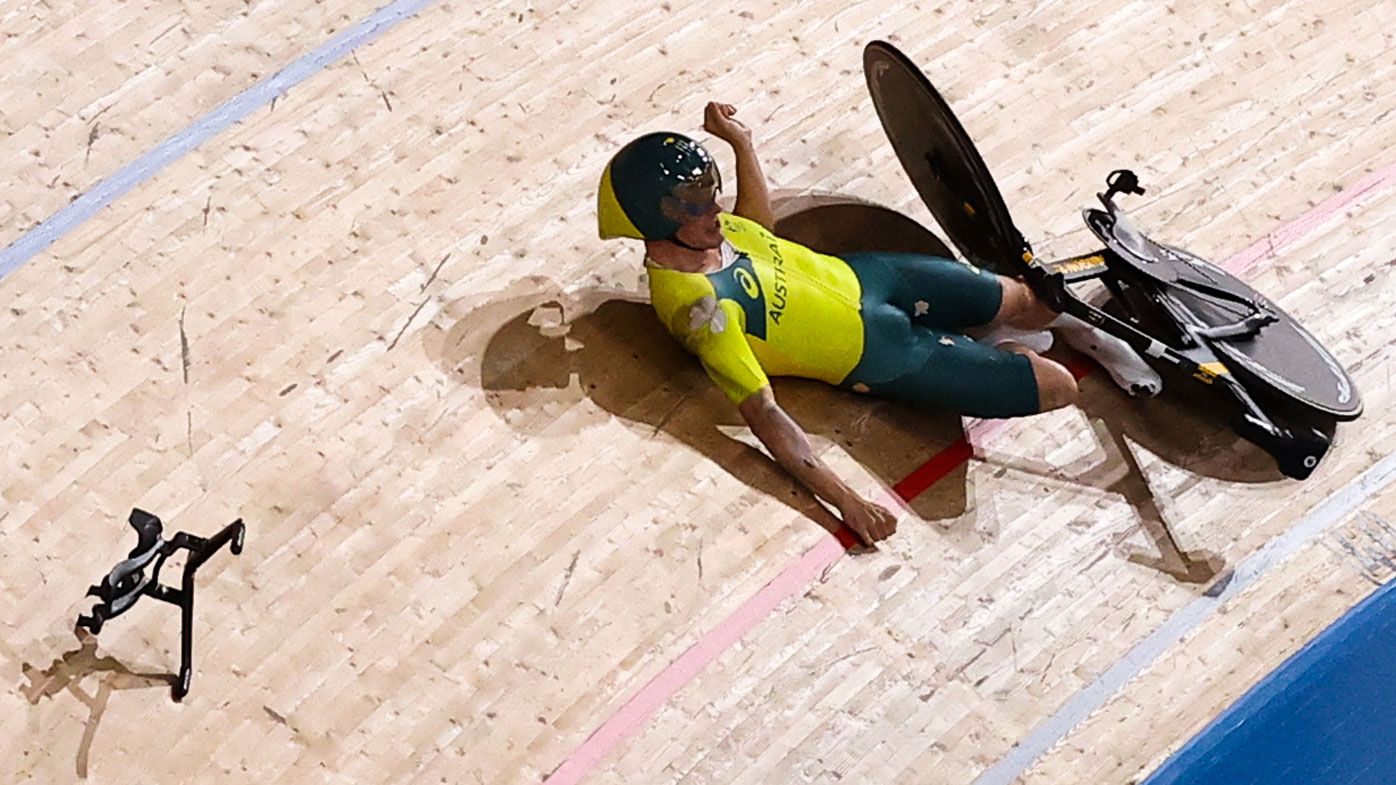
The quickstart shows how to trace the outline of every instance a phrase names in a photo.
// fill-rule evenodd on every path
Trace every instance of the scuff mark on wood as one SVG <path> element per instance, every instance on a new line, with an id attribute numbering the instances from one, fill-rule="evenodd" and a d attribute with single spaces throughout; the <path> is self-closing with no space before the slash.
<path id="1" fill-rule="evenodd" d="M 437 277 L 439 273 L 451 255 L 449 251 L 441 260 L 426 282 L 421 286 L 421 291 L 425 292 L 427 288 Z"/>
<path id="2" fill-rule="evenodd" d="M 378 92 L 388 110 L 392 112 L 393 108 L 386 91 L 374 82 L 372 78 L 367 74 L 366 70 L 359 61 L 355 52 L 350 52 L 356 66 L 358 66 L 364 79 L 372 88 Z"/>
<path id="3" fill-rule="evenodd" d="M 844 655 L 837 658 L 832 661 L 825 666 L 825 670 L 831 668 L 838 663 L 848 659 L 874 650 L 877 647 L 867 647 Z"/>
<path id="4" fill-rule="evenodd" d="M 182 307 L 179 322 L 183 383 L 187 386 L 189 382 L 189 371 L 191 363 L 189 343 L 185 326 L 185 321 L 187 309 L 187 305 Z"/>
<path id="5" fill-rule="evenodd" d="M 426 435 L 434 429 L 444 418 L 444 417 L 452 411 L 445 407 L 437 416 L 421 433 L 417 439 L 417 443 L 421 443 L 425 439 Z"/>
<path id="6" fill-rule="evenodd" d="M 407 329 L 415 318 L 430 300 L 429 297 L 420 303 L 406 321 L 398 333 L 388 347 L 388 351 L 393 350 Z"/>
<path id="7" fill-rule="evenodd" d="M 656 423 L 652 431 L 651 435 L 657 435 L 669 421 L 690 396 L 690 393 L 685 392 Z"/>
<path id="8" fill-rule="evenodd" d="M 99 123 L 94 122 L 89 132 L 84 160 L 84 165 L 86 165 L 90 159 L 90 155 L 93 145 L 99 134 Z"/>
<path id="9" fill-rule="evenodd" d="M 563 580 L 560 586 L 555 600 L 554 607 L 558 606 L 573 575 L 579 559 L 580 550 L 574 552 L 574 554 L 565 572 Z"/>

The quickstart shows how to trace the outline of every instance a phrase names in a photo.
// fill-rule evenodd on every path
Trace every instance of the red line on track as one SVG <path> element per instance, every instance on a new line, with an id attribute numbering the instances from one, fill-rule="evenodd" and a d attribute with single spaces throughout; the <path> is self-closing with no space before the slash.
<path id="1" fill-rule="evenodd" d="M 684 654 L 654 677 L 587 738 L 585 742 L 545 778 L 546 785 L 574 785 L 594 769 L 609 752 L 636 733 L 667 700 L 784 601 L 820 575 L 858 541 L 854 533 L 844 526 L 831 538 L 821 538 L 818 543 L 764 586 L 757 594 L 696 641 Z M 1396 184 L 1396 162 L 1381 168 L 1292 221 L 1281 226 L 1222 264 L 1237 274 L 1305 236 L 1363 198 L 1383 192 Z M 902 500 L 911 501 L 973 456 L 973 448 L 968 437 L 978 429 L 972 424 L 965 435 L 946 447 L 895 485 L 893 489 Z M 1078 380 L 1089 374 L 1090 367 L 1078 361 L 1067 364 Z"/>

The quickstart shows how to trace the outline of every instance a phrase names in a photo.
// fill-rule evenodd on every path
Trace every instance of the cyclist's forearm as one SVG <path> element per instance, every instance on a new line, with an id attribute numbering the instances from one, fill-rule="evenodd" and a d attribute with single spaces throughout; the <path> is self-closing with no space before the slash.
<path id="1" fill-rule="evenodd" d="M 857 495 L 824 461 L 813 453 L 807 437 L 795 421 L 776 406 L 749 420 L 753 432 L 779 464 L 818 497 L 841 511 Z"/>
<path id="2" fill-rule="evenodd" d="M 767 182 L 752 143 L 748 140 L 733 145 L 737 169 L 737 198 L 735 210 L 736 214 L 760 224 L 769 230 L 774 228 L 774 215 L 770 200 Z"/>

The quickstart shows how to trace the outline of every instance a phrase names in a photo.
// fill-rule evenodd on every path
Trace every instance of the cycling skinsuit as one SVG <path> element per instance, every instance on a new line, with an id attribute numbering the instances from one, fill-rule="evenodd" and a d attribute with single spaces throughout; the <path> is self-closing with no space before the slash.
<path id="1" fill-rule="evenodd" d="M 775 236 L 759 224 L 725 212 L 718 217 L 724 239 L 722 268 L 710 273 L 682 272 L 648 264 L 651 303 L 664 325 L 700 363 L 729 398 L 738 404 L 770 383 L 767 376 L 794 376 L 820 380 L 852 390 L 982 417 L 1007 417 L 1038 412 L 1040 399 L 1029 359 L 976 342 L 958 331 L 988 324 L 999 310 L 1003 292 L 996 276 L 964 263 L 932 256 L 875 252 L 828 256 Z"/>

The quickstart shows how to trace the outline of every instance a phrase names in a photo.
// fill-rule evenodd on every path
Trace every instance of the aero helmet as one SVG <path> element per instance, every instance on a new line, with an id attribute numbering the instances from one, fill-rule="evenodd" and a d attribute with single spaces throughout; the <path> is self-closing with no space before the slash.
<path id="1" fill-rule="evenodd" d="M 673 237 L 686 217 L 700 215 L 711 207 L 721 186 L 720 173 L 713 158 L 701 144 L 682 134 L 667 132 L 657 132 L 642 136 L 625 145 L 608 163 L 602 175 L 598 195 L 598 232 L 603 239 L 622 237 L 652 240 L 665 240 Z"/>

